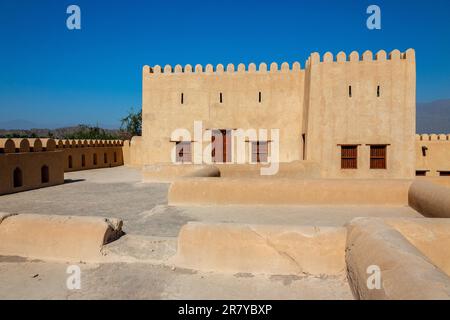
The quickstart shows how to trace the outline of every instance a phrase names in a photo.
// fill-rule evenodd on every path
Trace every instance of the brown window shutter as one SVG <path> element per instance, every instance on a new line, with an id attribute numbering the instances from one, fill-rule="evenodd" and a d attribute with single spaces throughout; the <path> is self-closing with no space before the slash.
<path id="1" fill-rule="evenodd" d="M 385 145 L 371 145 L 370 148 L 370 168 L 373 169 L 386 169 L 386 152 L 387 146 Z"/>
<path id="2" fill-rule="evenodd" d="M 357 169 L 357 146 L 355 145 L 349 145 L 345 146 L 341 146 L 341 169 Z"/>

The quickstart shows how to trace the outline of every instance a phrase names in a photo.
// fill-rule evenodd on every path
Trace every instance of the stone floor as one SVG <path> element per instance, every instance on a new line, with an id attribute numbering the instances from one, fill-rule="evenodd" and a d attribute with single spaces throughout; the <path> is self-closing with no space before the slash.
<path id="1" fill-rule="evenodd" d="M 191 270 L 173 268 L 166 266 L 137 263 L 119 263 L 96 265 L 80 265 L 81 271 L 81 290 L 67 290 L 66 283 L 68 276 L 66 272 L 68 264 L 34 261 L 29 261 L 16 257 L 0 257 L 0 299 L 353 299 L 351 292 L 344 276 L 337 277 L 285 276 L 270 276 L 246 274 L 226 274 L 204 273 Z"/>
<path id="2" fill-rule="evenodd" d="M 261 224 L 339 226 L 358 216 L 383 216 L 420 217 L 419 213 L 408 207 L 384 207 L 284 206 L 278 207 L 248 206 L 194 207 L 173 207 L 167 205 L 168 184 L 142 184 L 140 172 L 134 168 L 118 167 L 112 168 L 66 173 L 66 183 L 59 186 L 0 196 L 0 212 L 103 216 L 122 218 L 127 235 L 108 246 L 108 251 L 134 258 L 125 263 L 111 263 L 99 265 L 80 264 L 82 271 L 82 289 L 71 291 L 66 288 L 67 264 L 38 261 L 30 261 L 17 257 L 0 257 L 0 299 L 183 299 L 351 299 L 352 295 L 344 275 L 336 277 L 290 276 L 274 276 L 247 274 L 217 274 L 178 269 L 157 262 L 167 258 L 176 251 L 176 238 L 181 227 L 189 221 L 230 222 Z"/>

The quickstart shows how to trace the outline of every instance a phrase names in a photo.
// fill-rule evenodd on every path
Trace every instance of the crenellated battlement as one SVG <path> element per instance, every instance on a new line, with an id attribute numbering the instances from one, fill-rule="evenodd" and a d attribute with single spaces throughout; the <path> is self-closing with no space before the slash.
<path id="1" fill-rule="evenodd" d="M 397 48 L 388 54 L 385 50 L 379 50 L 375 55 L 369 50 L 364 51 L 361 55 L 358 51 L 353 51 L 348 55 L 342 51 L 334 56 L 331 52 L 327 52 L 321 57 L 319 53 L 317 52 L 312 53 L 306 62 L 305 67 L 308 68 L 311 64 L 326 63 L 341 63 L 348 62 L 353 63 L 357 62 L 378 61 L 389 61 L 406 60 L 415 61 L 415 49 L 409 49 L 404 52 L 400 52 Z"/>
<path id="2" fill-rule="evenodd" d="M 268 65 L 263 62 L 257 66 L 254 62 L 247 65 L 241 63 L 236 66 L 231 63 L 225 66 L 221 64 L 214 66 L 211 63 L 204 66 L 200 64 L 193 66 L 189 64 L 182 66 L 178 64 L 176 66 L 166 65 L 163 67 L 159 65 L 151 66 L 145 65 L 143 68 L 143 74 L 159 75 L 162 74 L 178 74 L 182 73 L 189 74 L 212 74 L 235 73 L 253 73 L 298 72 L 302 71 L 300 62 L 295 62 L 291 64 L 284 62 L 280 64 L 273 62 Z M 415 53 L 414 49 L 409 49 L 404 52 L 394 49 L 389 54 L 384 50 L 379 50 L 375 55 L 369 50 L 364 51 L 361 55 L 358 51 L 353 51 L 348 55 L 342 51 L 335 55 L 328 51 L 322 56 L 317 52 L 312 53 L 306 61 L 305 68 L 308 68 L 311 64 L 324 63 L 362 62 L 373 61 L 387 61 L 406 60 L 415 61 Z"/>
<path id="3" fill-rule="evenodd" d="M 184 66 L 178 65 L 174 67 L 167 65 L 163 67 L 156 65 L 152 67 L 147 65 L 143 67 L 143 73 L 155 75 L 164 74 L 178 74 L 182 73 L 189 74 L 212 74 L 235 73 L 272 73 L 279 72 L 283 73 L 292 72 L 301 72 L 301 66 L 299 62 L 295 62 L 291 64 L 284 62 L 280 65 L 273 61 L 269 66 L 265 63 L 260 63 L 258 67 L 255 63 L 251 63 L 248 65 L 241 63 L 236 66 L 230 63 L 226 67 L 222 64 L 219 64 L 214 67 L 211 63 L 204 66 L 198 64 L 193 67 L 192 65 L 188 64 Z"/>
<path id="4" fill-rule="evenodd" d="M 62 140 L 31 138 L 15 138 L 13 139 L 7 138 L 5 139 L 0 139 L 0 153 L 22 153 L 31 152 L 54 151 L 59 149 L 72 148 L 95 147 L 119 147 L 123 146 L 123 141 L 119 140 L 68 140 L 70 139 Z"/>
<path id="5" fill-rule="evenodd" d="M 450 134 L 416 134 L 416 141 L 435 141 L 450 142 Z"/>

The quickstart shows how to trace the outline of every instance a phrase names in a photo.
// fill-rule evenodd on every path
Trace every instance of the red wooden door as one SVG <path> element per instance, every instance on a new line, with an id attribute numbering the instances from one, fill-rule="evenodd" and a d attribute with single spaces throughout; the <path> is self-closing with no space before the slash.
<path id="1" fill-rule="evenodd" d="M 213 162 L 224 163 L 231 161 L 231 130 L 221 129 L 219 130 L 212 130 L 212 159 Z"/>

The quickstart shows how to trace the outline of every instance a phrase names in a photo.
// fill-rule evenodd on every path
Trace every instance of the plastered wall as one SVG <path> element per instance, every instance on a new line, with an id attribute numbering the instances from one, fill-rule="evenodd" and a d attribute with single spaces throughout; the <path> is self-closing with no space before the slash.
<path id="1" fill-rule="evenodd" d="M 140 136 L 134 136 L 131 140 L 127 140 L 123 142 L 122 152 L 123 152 L 124 165 L 141 168 L 144 164 L 143 158 L 142 137 Z"/>
<path id="2" fill-rule="evenodd" d="M 116 140 L 58 140 L 56 143 L 57 150 L 62 150 L 64 154 L 64 168 L 65 172 L 84 170 L 99 168 L 103 168 L 120 166 L 124 164 L 123 154 L 122 150 L 123 142 Z"/>
<path id="3" fill-rule="evenodd" d="M 38 139 L 30 140 L 24 139 L 11 140 L 13 139 L 0 139 L 0 195 L 44 187 L 52 186 L 64 183 L 63 151 L 47 151 L 47 141 L 42 142 Z"/>
<path id="4" fill-rule="evenodd" d="M 183 128 L 194 134 L 194 121 L 202 121 L 204 132 L 213 129 L 280 129 L 279 162 L 309 160 L 320 164 L 322 176 L 328 178 L 412 178 L 415 172 L 415 51 L 410 49 L 403 53 L 396 49 L 388 54 L 382 50 L 375 55 L 369 51 L 362 53 L 353 52 L 348 56 L 342 52 L 335 57 L 329 52 L 321 57 L 317 52 L 311 55 L 302 70 L 299 63 L 278 65 L 272 62 L 269 67 L 263 62 L 258 68 L 253 64 L 205 66 L 197 65 L 155 67 L 143 66 L 143 132 L 140 160 L 144 164 L 171 163 L 171 151 L 178 139 L 171 139 L 171 133 L 178 128 Z M 341 169 L 340 144 L 358 144 L 358 168 L 350 170 Z M 370 169 L 370 144 L 387 144 L 387 169 Z M 197 138 L 191 137 L 192 148 L 204 150 L 209 141 L 200 142 Z M 232 162 L 236 161 L 236 145 L 232 149 Z M 352 96 L 347 95 L 352 86 Z M 247 143 L 247 163 L 249 151 Z"/>
<path id="5" fill-rule="evenodd" d="M 445 134 L 423 134 L 419 135 L 416 135 L 416 171 L 425 171 L 425 176 L 438 176 L 450 174 L 450 134 L 445 135 Z"/>
<path id="6" fill-rule="evenodd" d="M 92 140 L 64 140 L 42 139 L 37 138 L 33 139 L 0 139 L 0 194 L 12 193 L 60 184 L 64 183 L 64 172 L 98 168 L 112 167 L 123 165 L 122 141 Z M 97 158 L 96 164 L 94 161 L 95 154 Z"/>
<path id="7" fill-rule="evenodd" d="M 312 53 L 305 67 L 309 70 L 306 81 L 310 90 L 306 102 L 306 123 L 304 130 L 307 139 L 306 158 L 321 163 L 323 177 L 370 178 L 406 178 L 414 176 L 415 164 L 415 63 L 415 51 L 411 49 L 403 53 L 395 49 L 388 55 L 382 50 L 375 55 L 369 51 L 362 53 L 352 52 L 348 57 L 342 52 L 335 57 L 328 52 L 322 58 L 316 53 Z M 340 148 L 341 144 L 358 145 L 358 169 L 341 169 L 340 156 Z M 380 144 L 387 145 L 387 169 L 370 169 L 370 144 Z M 379 87 L 379 97 L 377 92 Z"/>
<path id="8" fill-rule="evenodd" d="M 145 66 L 143 70 L 143 160 L 146 164 L 171 162 L 170 153 L 174 144 L 171 140 L 171 132 L 178 128 L 184 128 L 194 134 L 194 121 L 203 121 L 203 131 L 214 129 L 279 129 L 280 141 L 280 161 L 285 162 L 301 159 L 300 137 L 301 133 L 304 73 L 298 62 L 291 65 L 284 63 L 279 67 L 275 62 L 268 67 L 264 62 L 257 68 L 255 64 L 246 65 L 240 64 L 236 68 L 230 63 L 225 69 L 221 64 L 215 67 L 208 65 L 204 68 L 199 64 L 193 69 L 189 64 L 183 68 L 179 65 L 174 68 L 167 66 L 162 70 L 158 65 L 152 68 Z M 192 140 L 194 148 L 202 149 L 202 142 Z M 203 149 L 211 141 L 203 141 Z M 233 161 L 237 146 L 233 146 Z M 220 94 L 222 94 L 222 103 L 220 103 Z M 180 102 L 183 93 L 183 103 Z M 259 98 L 261 92 L 261 103 Z"/>

